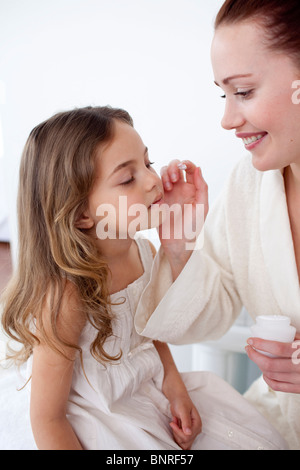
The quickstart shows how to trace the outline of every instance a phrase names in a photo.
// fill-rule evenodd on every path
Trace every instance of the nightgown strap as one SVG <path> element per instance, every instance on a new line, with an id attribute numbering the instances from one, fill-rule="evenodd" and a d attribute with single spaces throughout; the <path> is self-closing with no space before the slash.
<path id="1" fill-rule="evenodd" d="M 136 241 L 138 246 L 141 259 L 143 266 L 145 272 L 149 272 L 150 273 L 152 267 L 154 256 L 151 248 L 150 241 L 146 238 L 143 237 L 139 235 L 135 240 Z"/>

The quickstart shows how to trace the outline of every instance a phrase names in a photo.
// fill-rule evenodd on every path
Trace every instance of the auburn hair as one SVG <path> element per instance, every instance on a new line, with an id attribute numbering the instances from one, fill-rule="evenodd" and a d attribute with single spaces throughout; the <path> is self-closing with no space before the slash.
<path id="1" fill-rule="evenodd" d="M 62 339 L 57 337 L 56 322 L 66 282 L 70 280 L 76 287 L 80 301 L 79 307 L 85 317 L 97 330 L 97 335 L 91 346 L 91 352 L 95 358 L 101 362 L 110 361 L 120 357 L 111 357 L 105 352 L 104 345 L 106 339 L 112 335 L 112 315 L 107 283 L 108 267 L 97 250 L 93 241 L 85 231 L 77 228 L 75 222 L 78 215 L 84 208 L 95 179 L 96 153 L 101 143 L 109 141 L 113 138 L 115 120 L 120 120 L 132 126 L 133 122 L 129 114 L 124 110 L 107 107 L 87 107 L 59 113 L 34 128 L 30 134 L 24 149 L 20 165 L 18 199 L 18 233 L 19 237 L 17 262 L 12 279 L 4 293 L 2 301 L 3 306 L 2 323 L 5 332 L 14 340 L 22 344 L 20 349 L 9 356 L 19 363 L 25 362 L 31 354 L 34 346 L 40 342 L 33 326 L 39 324 L 39 333 L 46 342 L 54 347 L 58 344 L 46 335 L 45 320 L 42 314 L 47 299 L 47 306 L 50 298 L 50 321 L 54 338 L 65 345 Z M 68 345 L 81 350 L 77 345 Z"/>
<path id="2" fill-rule="evenodd" d="M 256 20 L 264 27 L 268 46 L 273 50 L 277 50 L 286 53 L 295 60 L 297 67 L 300 67 L 300 0 L 226 0 L 219 11 L 215 21 L 215 28 L 225 24 L 231 24 L 243 21 Z"/>

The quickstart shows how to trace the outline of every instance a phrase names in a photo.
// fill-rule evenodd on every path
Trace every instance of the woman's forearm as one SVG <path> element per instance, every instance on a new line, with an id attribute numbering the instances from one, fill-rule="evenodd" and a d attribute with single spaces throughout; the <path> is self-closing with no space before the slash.
<path id="1" fill-rule="evenodd" d="M 184 268 L 189 259 L 190 259 L 192 252 L 191 250 L 182 250 L 182 251 L 176 254 L 176 255 L 169 253 L 165 253 L 171 268 L 173 280 L 174 281 L 176 280 Z"/>

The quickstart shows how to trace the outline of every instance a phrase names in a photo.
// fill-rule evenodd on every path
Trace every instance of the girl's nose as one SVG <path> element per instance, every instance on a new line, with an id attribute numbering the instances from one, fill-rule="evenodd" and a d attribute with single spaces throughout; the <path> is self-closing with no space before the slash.
<path id="1" fill-rule="evenodd" d="M 221 124 L 224 129 L 229 130 L 235 129 L 240 127 L 244 124 L 245 120 L 240 110 L 235 106 L 227 101 L 226 104 L 224 115 L 222 119 Z"/>
<path id="2" fill-rule="evenodd" d="M 160 183 L 160 179 L 157 173 L 151 169 L 147 171 L 147 172 L 144 179 L 144 187 L 147 191 L 151 191 L 154 187 L 159 185 Z"/>

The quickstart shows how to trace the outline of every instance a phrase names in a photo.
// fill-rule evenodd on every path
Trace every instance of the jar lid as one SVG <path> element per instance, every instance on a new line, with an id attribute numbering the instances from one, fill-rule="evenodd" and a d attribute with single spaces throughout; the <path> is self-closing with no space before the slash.
<path id="1" fill-rule="evenodd" d="M 258 316 L 256 319 L 257 323 L 263 325 L 261 324 L 266 324 L 274 326 L 282 326 L 283 324 L 290 325 L 291 320 L 290 319 L 290 318 L 286 316 L 276 315 L 265 315 L 261 316 Z"/>

